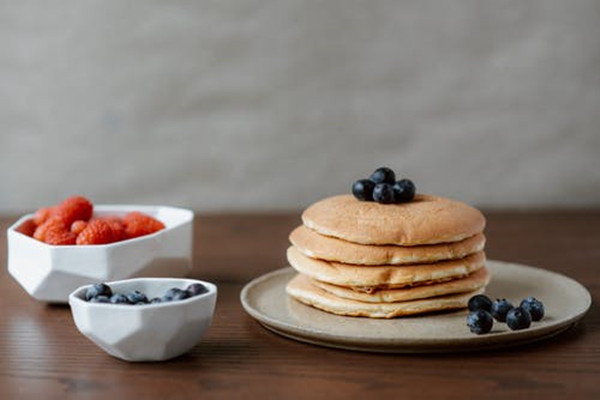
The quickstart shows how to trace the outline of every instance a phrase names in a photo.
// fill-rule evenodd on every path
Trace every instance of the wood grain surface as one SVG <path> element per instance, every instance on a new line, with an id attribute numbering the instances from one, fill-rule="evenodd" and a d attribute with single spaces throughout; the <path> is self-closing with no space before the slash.
<path id="1" fill-rule="evenodd" d="M 248 399 L 326 398 L 330 400 L 359 398 L 456 399 L 476 398 L 600 399 L 600 312 L 595 304 L 577 327 L 555 338 L 532 345 L 496 351 L 447 355 L 390 355 L 353 352 L 313 346 L 286 339 L 264 329 L 244 312 L 239 301 L 239 293 L 244 283 L 261 274 L 284 266 L 288 232 L 299 223 L 299 213 L 280 214 L 200 215 L 196 218 L 194 276 L 218 283 L 219 295 L 214 321 L 206 337 L 189 353 L 171 361 L 160 363 L 129 363 L 110 357 L 76 331 L 68 307 L 43 305 L 30 298 L 6 272 L 7 253 L 5 231 L 17 216 L 0 217 L 2 270 L 0 274 L 0 399 L 143 399 L 209 398 Z M 487 212 L 487 253 L 490 258 L 524 263 L 563 273 L 577 280 L 591 291 L 594 303 L 600 295 L 600 211 L 510 212 Z"/>

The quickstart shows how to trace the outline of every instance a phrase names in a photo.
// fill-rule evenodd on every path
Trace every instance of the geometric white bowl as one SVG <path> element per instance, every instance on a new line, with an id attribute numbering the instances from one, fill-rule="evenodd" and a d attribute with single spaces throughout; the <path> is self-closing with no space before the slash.
<path id="1" fill-rule="evenodd" d="M 122 205 L 94 205 L 94 216 L 105 216 L 109 215 L 122 216 L 131 211 L 140 211 L 156 218 L 165 224 L 166 228 L 150 235 L 104 245 L 68 245 L 58 246 L 46 244 L 14 230 L 25 220 L 33 217 L 32 213 L 23 217 L 7 229 L 8 245 L 8 271 L 14 278 L 31 296 L 40 301 L 58 303 L 66 303 L 69 295 L 74 289 L 82 285 L 144 276 L 149 277 L 187 277 L 192 268 L 193 212 L 186 209 L 162 206 Z"/>
<path id="2" fill-rule="evenodd" d="M 68 298 L 75 324 L 80 332 L 112 356 L 128 361 L 161 361 L 176 357 L 192 349 L 200 340 L 210 325 L 213 317 L 218 290 L 214 284 L 203 281 L 188 279 L 150 278 L 138 278 L 114 282 L 106 282 L 115 293 L 127 293 L 134 290 L 140 290 L 150 299 L 154 297 L 162 297 L 167 290 L 174 287 L 182 289 L 193 283 L 201 283 L 208 289 L 207 293 L 181 300 L 162 303 L 142 305 L 132 305 L 97 303 L 90 303 L 85 300 L 85 292 L 89 285 L 77 289 Z"/>

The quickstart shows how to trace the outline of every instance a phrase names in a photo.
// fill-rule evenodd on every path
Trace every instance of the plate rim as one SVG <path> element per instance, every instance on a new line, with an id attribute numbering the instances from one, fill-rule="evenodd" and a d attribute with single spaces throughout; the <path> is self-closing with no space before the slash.
<path id="1" fill-rule="evenodd" d="M 317 337 L 310 329 L 274 318 L 261 312 L 251 305 L 250 293 L 263 283 L 279 276 L 296 272 L 292 267 L 288 266 L 268 272 L 253 279 L 245 284 L 240 294 L 240 300 L 245 311 L 265 328 L 284 337 L 311 344 L 357 351 L 401 353 L 463 352 L 500 348 L 535 342 L 555 336 L 568 330 L 577 324 L 588 312 L 592 303 L 592 298 L 587 288 L 577 281 L 561 273 L 519 263 L 488 259 L 487 263 L 511 265 L 520 268 L 533 269 L 541 273 L 554 276 L 562 280 L 570 281 L 579 287 L 585 295 L 585 302 L 582 308 L 570 317 L 552 324 L 519 331 L 511 331 L 499 332 L 493 335 L 475 335 L 471 337 L 447 339 L 434 338 L 416 339 L 388 338 L 380 339 L 374 344 L 372 338 L 356 336 L 351 337 L 320 330 Z M 300 303 L 304 307 L 310 306 Z"/>
<path id="2" fill-rule="evenodd" d="M 370 345 L 370 346 L 321 340 L 313 338 L 304 337 L 280 330 L 259 321 L 259 324 L 268 330 L 286 338 L 318 346 L 346 350 L 371 353 L 406 354 L 456 353 L 469 353 L 485 351 L 490 351 L 534 343 L 552 338 L 561 334 L 575 327 L 578 324 L 575 322 L 543 335 L 529 337 L 522 340 L 515 340 L 508 342 L 484 343 L 477 345 L 470 344 L 468 348 L 463 348 L 464 344 L 451 346 L 386 346 Z"/>

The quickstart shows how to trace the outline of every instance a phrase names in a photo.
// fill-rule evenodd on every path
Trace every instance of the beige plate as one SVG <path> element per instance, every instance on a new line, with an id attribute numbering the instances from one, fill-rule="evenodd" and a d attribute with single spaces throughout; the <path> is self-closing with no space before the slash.
<path id="1" fill-rule="evenodd" d="M 241 293 L 241 301 L 245 310 L 267 328 L 283 336 L 305 342 L 324 346 L 363 351 L 380 352 L 411 353 L 468 351 L 498 348 L 532 342 L 558 334 L 569 328 L 585 315 L 591 304 L 591 296 L 583 286 L 568 277 L 542 269 L 511 263 L 489 260 L 486 264 L 491 274 L 491 281 L 485 293 L 492 298 L 503 297 L 516 304 L 526 297 L 533 296 L 544 302 L 546 314 L 540 322 L 533 322 L 529 329 L 518 331 L 510 331 L 506 324 L 495 322 L 491 333 L 480 335 L 472 334 L 466 325 L 466 310 L 456 312 L 435 314 L 386 320 L 339 316 L 327 313 L 302 304 L 286 295 L 285 286 L 296 273 L 291 267 L 277 270 L 257 278 L 246 285 Z"/>

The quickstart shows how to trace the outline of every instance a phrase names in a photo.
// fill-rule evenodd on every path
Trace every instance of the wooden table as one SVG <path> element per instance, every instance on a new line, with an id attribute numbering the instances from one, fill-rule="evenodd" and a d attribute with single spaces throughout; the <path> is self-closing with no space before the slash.
<path id="1" fill-rule="evenodd" d="M 100 398 L 104 399 L 237 398 L 277 399 L 290 398 L 364 399 L 409 398 L 485 399 L 489 398 L 600 399 L 600 311 L 595 305 L 577 327 L 553 339 L 527 346 L 490 352 L 447 355 L 390 355 L 353 352 L 308 345 L 281 337 L 264 329 L 244 312 L 239 301 L 240 290 L 247 281 L 263 273 L 284 266 L 288 232 L 300 222 L 298 213 L 273 215 L 200 215 L 197 219 L 194 276 L 219 283 L 219 297 L 214 322 L 205 339 L 190 353 L 170 362 L 139 364 L 127 363 L 109 356 L 76 331 L 68 307 L 43 305 L 30 298 L 6 272 L 6 238 L 0 242 L 0 256 L 3 264 L 0 279 L 0 399 Z M 600 211 L 524 212 L 488 212 L 487 253 L 490 258 L 519 262 L 542 267 L 568 275 L 585 285 L 596 301 L 600 295 Z M 5 216 L 0 219 L 1 232 L 16 218 Z"/>

